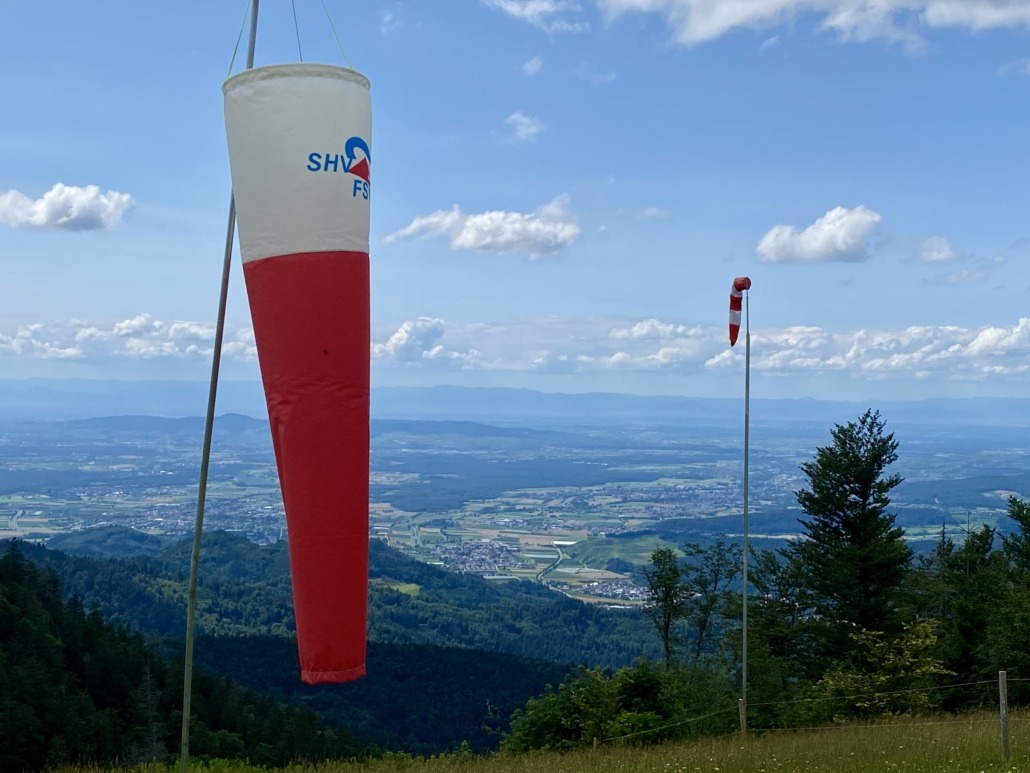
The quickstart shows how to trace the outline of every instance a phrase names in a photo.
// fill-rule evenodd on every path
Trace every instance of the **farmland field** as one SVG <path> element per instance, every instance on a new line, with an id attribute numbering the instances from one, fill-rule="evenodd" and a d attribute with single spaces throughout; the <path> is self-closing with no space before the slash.
<path id="1" fill-rule="evenodd" d="M 641 599 L 637 570 L 656 547 L 740 537 L 742 497 L 741 437 L 723 427 L 681 423 L 553 423 L 547 430 L 448 421 L 372 421 L 370 534 L 426 561 L 495 578 L 539 578 L 575 596 L 633 602 Z M 201 420 L 121 418 L 69 422 L 12 422 L 0 426 L 0 534 L 47 540 L 90 526 L 121 525 L 154 535 L 189 534 L 194 520 Z M 1003 526 L 1007 495 L 1030 495 L 1030 477 L 1023 463 L 1029 447 L 1021 428 L 961 426 L 946 433 L 937 427 L 907 425 L 897 431 L 900 447 L 897 468 L 907 479 L 895 492 L 893 509 L 916 550 L 932 545 L 944 530 L 958 540 L 966 527 L 987 523 Z M 205 527 L 241 532 L 257 542 L 277 541 L 285 535 L 285 521 L 266 422 L 235 415 L 217 422 Z M 750 534 L 757 547 L 779 547 L 799 532 L 794 492 L 806 482 L 799 468 L 829 436 L 829 428 L 794 422 L 756 424 L 752 429 Z"/>

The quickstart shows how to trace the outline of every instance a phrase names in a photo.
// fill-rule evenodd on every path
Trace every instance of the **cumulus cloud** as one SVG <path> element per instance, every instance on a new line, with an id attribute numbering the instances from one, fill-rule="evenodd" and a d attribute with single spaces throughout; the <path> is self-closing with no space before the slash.
<path id="1" fill-rule="evenodd" d="M 953 262 L 959 258 L 959 254 L 947 238 L 940 236 L 931 236 L 921 242 L 916 254 L 916 261 L 924 263 L 944 263 Z"/>
<path id="2" fill-rule="evenodd" d="M 129 194 L 113 191 L 102 193 L 96 185 L 81 187 L 57 184 L 35 201 L 15 189 L 0 194 L 0 223 L 15 228 L 80 231 L 89 230 L 111 230 L 118 226 L 123 216 L 134 202 Z"/>
<path id="3" fill-rule="evenodd" d="M 533 258 L 556 253 L 571 245 L 579 236 L 580 230 L 568 208 L 568 196 L 561 195 L 530 213 L 491 211 L 471 215 L 463 214 L 456 204 L 451 210 L 439 210 L 428 215 L 416 217 L 409 225 L 386 236 L 383 240 L 388 243 L 402 239 L 448 236 L 453 250 L 470 250 L 494 254 L 515 253 L 527 253 Z"/>
<path id="4" fill-rule="evenodd" d="M 701 332 L 700 328 L 690 328 L 681 324 L 664 323 L 656 319 L 646 319 L 627 327 L 614 327 L 608 332 L 608 337 L 615 340 L 638 339 L 655 339 L 670 338 L 689 335 L 695 336 Z"/>
<path id="5" fill-rule="evenodd" d="M 470 362 L 479 356 L 479 352 L 472 347 L 463 352 L 450 349 L 440 342 L 445 333 L 445 323 L 442 319 L 427 317 L 419 317 L 413 320 L 405 321 L 382 343 L 371 342 L 370 352 L 373 359 L 385 363 L 416 363 L 434 360 Z"/>
<path id="6" fill-rule="evenodd" d="M 432 348 L 435 342 L 441 338 L 444 332 L 444 324 L 442 320 L 436 318 L 420 317 L 414 320 L 404 322 L 390 337 L 387 341 L 381 344 L 372 344 L 371 351 L 373 357 L 386 358 L 402 361 L 408 361 L 422 358 L 423 353 Z"/>
<path id="7" fill-rule="evenodd" d="M 582 10 L 578 4 L 569 0 L 480 0 L 484 5 L 531 24 L 548 32 L 582 32 L 590 28 L 587 23 L 570 21 L 568 16 Z"/>
<path id="8" fill-rule="evenodd" d="M 799 263 L 858 262 L 867 259 L 867 240 L 880 221 L 881 215 L 863 206 L 852 209 L 836 206 L 803 230 L 790 225 L 776 225 L 762 237 L 755 249 L 763 262 Z"/>
<path id="9" fill-rule="evenodd" d="M 540 72 L 543 66 L 543 61 L 540 56 L 536 56 L 523 64 L 520 69 L 526 76 L 530 77 L 534 76 Z"/>
<path id="10" fill-rule="evenodd" d="M 528 116 L 517 110 L 509 116 L 504 123 L 513 127 L 516 138 L 523 141 L 533 141 L 542 132 L 545 127 L 544 123 L 537 117 Z"/>
<path id="11" fill-rule="evenodd" d="M 21 326 L 11 331 L 0 330 L 0 355 L 15 355 L 38 359 L 68 359 L 105 361 L 114 358 L 138 359 L 167 358 L 184 360 L 195 359 L 208 359 L 212 356 L 215 328 L 210 323 L 185 320 L 158 320 L 145 313 L 125 320 L 105 321 L 72 320 L 63 322 L 40 322 Z M 223 356 L 243 361 L 253 361 L 256 356 L 252 330 L 248 328 L 227 329 L 223 345 Z"/>
<path id="12" fill-rule="evenodd" d="M 789 25 L 806 15 L 817 20 L 817 30 L 834 32 L 844 43 L 883 40 L 899 43 L 916 51 L 923 45 L 923 34 L 926 30 L 948 28 L 975 32 L 1001 28 L 1030 28 L 1030 5 L 1024 0 L 750 0 L 746 2 L 726 2 L 722 0 L 597 0 L 602 13 L 609 22 L 629 13 L 652 13 L 663 17 L 676 41 L 687 46 L 714 40 L 738 29 L 766 30 Z"/>

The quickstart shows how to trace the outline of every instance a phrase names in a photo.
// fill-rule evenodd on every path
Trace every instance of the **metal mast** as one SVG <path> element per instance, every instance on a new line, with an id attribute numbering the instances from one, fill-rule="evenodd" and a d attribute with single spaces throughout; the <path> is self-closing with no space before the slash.
<path id="1" fill-rule="evenodd" d="M 231 193 L 229 208 L 213 356 L 199 480 L 196 520 L 190 565 L 187 617 L 180 758 L 179 773 L 187 773 L 189 761 L 189 742 L 194 640 L 198 570 L 210 458 L 218 379 L 225 322 L 225 317 L 236 217 L 234 197 Z M 259 0 L 251 0 L 249 37 L 246 64 L 246 70 L 253 67 L 256 38 Z"/>

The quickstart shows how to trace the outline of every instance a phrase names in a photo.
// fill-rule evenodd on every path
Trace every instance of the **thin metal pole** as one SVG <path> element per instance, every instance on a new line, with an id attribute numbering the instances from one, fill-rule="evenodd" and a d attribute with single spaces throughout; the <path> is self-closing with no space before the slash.
<path id="1" fill-rule="evenodd" d="M 187 773 L 189 764 L 189 746 L 194 638 L 199 559 L 204 516 L 219 372 L 224 331 L 231 260 L 234 238 L 236 213 L 234 197 L 231 193 L 230 199 L 214 346 L 199 480 L 196 519 L 190 565 L 185 653 L 180 759 L 179 773 Z M 252 0 L 251 19 L 246 68 L 253 68 L 259 0 Z"/>
<path id="2" fill-rule="evenodd" d="M 746 709 L 748 682 L 748 575 L 749 553 L 749 411 L 750 389 L 750 358 L 751 352 L 749 322 L 749 294 L 745 289 L 745 323 L 746 327 L 745 348 L 745 381 L 744 414 L 743 506 L 743 547 L 742 568 L 743 578 L 742 645 L 742 694 L 745 711 Z"/>
<path id="3" fill-rule="evenodd" d="M 1007 671 L 999 671 L 999 701 L 1000 719 L 1001 751 L 1003 761 L 1007 761 L 1009 756 L 1009 730 L 1008 709 L 1007 686 Z"/>

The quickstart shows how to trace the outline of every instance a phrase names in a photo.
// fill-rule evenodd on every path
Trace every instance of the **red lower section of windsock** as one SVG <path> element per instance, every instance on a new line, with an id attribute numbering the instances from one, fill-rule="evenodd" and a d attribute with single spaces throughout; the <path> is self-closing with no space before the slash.
<path id="1" fill-rule="evenodd" d="M 350 681 L 365 675 L 368 558 L 369 382 L 369 262 L 367 254 L 352 252 L 322 252 L 276 256 L 243 263 L 286 516 L 302 681 L 313 684 Z"/>

